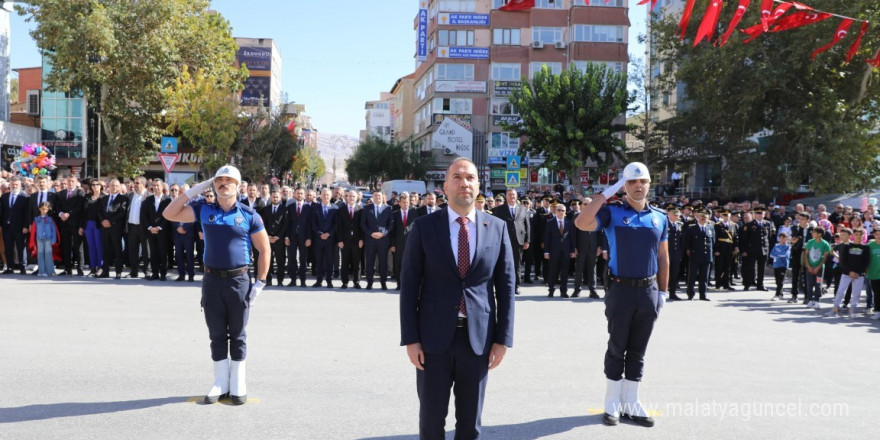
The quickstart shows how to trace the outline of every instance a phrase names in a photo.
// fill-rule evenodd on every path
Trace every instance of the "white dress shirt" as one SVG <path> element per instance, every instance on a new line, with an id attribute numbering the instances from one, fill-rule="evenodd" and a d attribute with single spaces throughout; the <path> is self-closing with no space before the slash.
<path id="1" fill-rule="evenodd" d="M 452 247 L 453 256 L 455 265 L 458 265 L 458 236 L 460 228 L 460 225 L 457 220 L 461 216 L 452 209 L 447 209 L 448 215 L 448 220 L 450 224 L 450 240 Z M 476 210 L 472 209 L 467 215 L 468 221 L 467 225 L 468 229 L 468 239 L 471 263 L 474 261 L 476 245 Z"/>

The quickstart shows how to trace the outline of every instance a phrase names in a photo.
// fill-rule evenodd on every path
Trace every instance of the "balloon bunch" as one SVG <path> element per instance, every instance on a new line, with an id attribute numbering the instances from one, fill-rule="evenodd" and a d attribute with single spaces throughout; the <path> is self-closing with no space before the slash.
<path id="1" fill-rule="evenodd" d="M 19 154 L 14 160 L 12 167 L 12 172 L 18 172 L 21 176 L 33 177 L 37 175 L 45 175 L 56 168 L 56 161 L 55 157 L 48 148 L 41 144 L 28 144 L 23 146 Z"/>

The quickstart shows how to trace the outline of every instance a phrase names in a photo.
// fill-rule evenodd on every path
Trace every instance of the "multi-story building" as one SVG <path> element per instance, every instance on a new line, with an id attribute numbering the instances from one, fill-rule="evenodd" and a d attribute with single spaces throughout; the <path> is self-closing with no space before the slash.
<path id="1" fill-rule="evenodd" d="M 522 11 L 500 11 L 505 0 L 421 0 L 414 24 L 416 32 L 415 110 L 412 133 L 425 149 L 430 149 L 434 155 L 436 168 L 431 175 L 439 186 L 450 162 L 457 156 L 471 157 L 481 170 L 482 179 L 493 190 L 503 190 L 505 186 L 504 174 L 507 156 L 516 154 L 521 141 L 502 128 L 501 121 L 518 121 L 518 116 L 508 101 L 508 95 L 524 77 L 528 79 L 545 64 L 555 73 L 570 65 L 583 69 L 588 63 L 605 63 L 618 72 L 625 71 L 628 61 L 627 45 L 629 24 L 627 0 L 540 0 L 535 0 L 535 7 Z M 561 176 L 553 170 L 544 169 L 539 158 L 523 158 L 521 189 L 547 186 L 557 182 Z"/>
<path id="2" fill-rule="evenodd" d="M 408 139 L 413 133 L 413 119 L 415 111 L 414 102 L 414 90 L 415 74 L 411 74 L 398 79 L 392 87 L 390 92 L 393 96 L 390 107 L 393 128 L 392 131 L 392 140 L 399 142 Z"/>
<path id="3" fill-rule="evenodd" d="M 365 102 L 366 115 L 365 113 L 366 128 L 360 132 L 360 141 L 366 140 L 369 137 L 375 137 L 387 141 L 391 141 L 394 128 L 394 120 L 392 116 L 392 108 L 394 104 L 394 94 L 387 92 L 381 92 L 379 100 Z"/>
<path id="4" fill-rule="evenodd" d="M 272 112 L 281 104 L 281 75 L 282 59 L 279 51 L 273 39 L 267 38 L 248 38 L 236 37 L 235 40 L 239 47 L 236 53 L 237 63 L 246 65 L 250 76 L 245 80 L 244 87 L 241 93 L 241 105 L 244 110 L 253 112 L 261 106 Z"/>

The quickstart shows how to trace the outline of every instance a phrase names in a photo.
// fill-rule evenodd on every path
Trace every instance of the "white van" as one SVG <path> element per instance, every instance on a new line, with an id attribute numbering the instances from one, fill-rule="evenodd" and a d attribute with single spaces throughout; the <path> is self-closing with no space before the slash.
<path id="1" fill-rule="evenodd" d="M 388 198 L 390 198 L 392 192 L 396 192 L 398 195 L 404 191 L 411 193 L 415 192 L 423 196 L 426 192 L 426 185 L 424 181 L 414 180 L 391 180 L 383 183 L 381 187 L 381 192 Z"/>

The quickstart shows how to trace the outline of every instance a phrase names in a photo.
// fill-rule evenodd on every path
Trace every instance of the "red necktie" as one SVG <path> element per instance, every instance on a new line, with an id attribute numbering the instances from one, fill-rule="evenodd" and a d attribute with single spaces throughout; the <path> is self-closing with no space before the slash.
<path id="1" fill-rule="evenodd" d="M 297 204 L 297 215 L 299 218 L 301 211 L 301 205 L 299 204 Z"/>
<path id="2" fill-rule="evenodd" d="M 456 220 L 460 225 L 458 237 L 458 267 L 461 278 L 465 277 L 469 269 L 470 260 L 469 239 L 467 225 L 468 221 L 467 217 L 460 217 Z M 467 316 L 466 306 L 464 294 L 462 295 L 459 307 L 459 313 L 464 316 Z"/>
<path id="3" fill-rule="evenodd" d="M 350 214 L 350 218 L 353 219 L 353 207 L 350 207 L 350 211 L 349 209 Z"/>
<path id="4" fill-rule="evenodd" d="M 403 211 L 403 226 L 406 227 L 407 222 L 407 218 L 406 211 Z"/>

